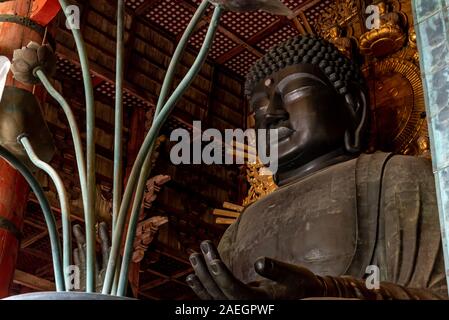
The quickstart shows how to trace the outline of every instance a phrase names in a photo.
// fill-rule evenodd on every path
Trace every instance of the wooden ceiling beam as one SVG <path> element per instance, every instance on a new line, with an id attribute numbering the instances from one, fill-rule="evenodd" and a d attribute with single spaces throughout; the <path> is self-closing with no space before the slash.
<path id="1" fill-rule="evenodd" d="M 236 43 L 245 48 L 256 56 L 261 57 L 263 56 L 263 53 L 258 50 L 250 45 L 242 39 L 221 25 L 219 25 L 217 29 L 220 32 Z M 181 5 L 186 9 L 193 13 L 195 13 L 197 9 L 197 7 L 190 2 L 184 0 L 180 2 L 180 6 Z M 202 19 L 210 23 L 211 19 L 211 16 L 206 16 Z"/>
<path id="2" fill-rule="evenodd" d="M 80 215 L 75 214 L 74 211 L 74 210 L 71 211 L 71 215 L 70 217 L 72 221 L 73 224 L 75 221 L 80 223 L 84 223 L 84 219 L 81 217 L 81 213 L 79 213 Z M 55 212 L 59 214 L 60 216 L 61 212 L 61 211 L 59 207 L 59 204 L 55 204 L 51 199 L 48 199 L 50 203 L 50 205 L 52 212 Z M 34 194 L 35 193 L 31 193 L 29 198 L 28 200 L 34 203 L 39 205 L 39 202 Z"/>
<path id="3" fill-rule="evenodd" d="M 156 243 L 156 252 L 162 254 L 179 262 L 186 264 L 186 266 L 190 266 L 190 262 L 189 262 L 187 254 L 181 251 L 177 251 L 163 243 L 162 243 L 158 241 Z"/>
<path id="4" fill-rule="evenodd" d="M 44 260 L 48 262 L 52 262 L 52 257 L 50 253 L 28 247 L 23 249 L 22 252 L 26 252 L 24 253 L 29 254 L 39 259 L 40 259 Z M 49 250 L 50 252 L 50 249 Z"/>
<path id="5" fill-rule="evenodd" d="M 40 240 L 48 235 L 48 232 L 46 231 L 44 231 L 24 240 L 21 244 L 21 249 L 23 249 L 27 247 Z"/>
<path id="6" fill-rule="evenodd" d="M 158 301 L 162 299 L 157 297 L 156 297 L 150 294 L 142 292 L 139 291 L 139 295 L 140 295 L 150 300 L 154 300 Z"/>
<path id="7" fill-rule="evenodd" d="M 44 275 L 53 273 L 53 262 L 51 262 L 51 263 L 44 265 L 39 268 L 38 268 L 35 270 L 34 275 L 38 277 L 43 277 Z"/>
<path id="8" fill-rule="evenodd" d="M 123 61 L 124 69 L 124 73 L 125 75 L 129 71 L 131 64 L 132 66 L 131 61 L 132 53 L 134 49 L 136 38 L 137 20 L 136 16 L 133 16 L 132 19 L 131 25 L 128 38 L 126 42 L 125 44 L 124 42 L 124 56 Z"/>
<path id="9" fill-rule="evenodd" d="M 110 71 L 92 61 L 89 61 L 90 69 L 91 73 L 97 77 L 101 78 L 111 83 L 115 83 L 115 75 Z M 143 101 L 147 101 L 154 106 L 155 100 L 145 92 L 139 88 L 125 80 L 124 83 L 124 91 L 143 100 Z M 59 43 L 57 45 L 56 53 L 60 58 L 65 59 L 78 66 L 80 66 L 79 59 L 77 53 Z"/>
<path id="10" fill-rule="evenodd" d="M 312 0 L 301 5 L 294 10 L 294 15 L 291 17 L 282 17 L 269 25 L 265 28 L 261 30 L 246 41 L 246 45 L 240 44 L 240 45 L 225 53 L 215 60 L 218 64 L 222 64 L 238 55 L 248 48 L 247 46 L 251 47 L 251 48 L 255 46 L 262 40 L 275 32 L 280 30 L 284 26 L 289 23 L 290 19 L 294 24 L 295 28 L 301 33 L 299 34 L 313 33 L 313 31 L 305 30 L 298 18 L 299 15 L 304 22 L 304 25 L 306 25 L 311 29 L 307 19 L 303 20 L 306 17 L 303 15 L 303 11 L 317 4 L 321 0 Z M 257 55 L 255 56 L 262 57 Z"/>
<path id="11" fill-rule="evenodd" d="M 39 233 L 24 240 L 20 246 L 21 249 L 24 249 L 30 246 L 34 243 L 44 238 L 48 235 L 48 231 L 47 229 Z M 56 224 L 56 228 L 59 230 L 62 226 L 62 221 L 58 221 Z"/>
<path id="12" fill-rule="evenodd" d="M 160 278 L 162 279 L 157 279 L 145 284 L 140 286 L 139 289 L 139 293 L 144 293 L 144 291 L 147 291 L 153 289 L 162 285 L 165 284 L 170 281 L 168 278 Z"/>
<path id="13" fill-rule="evenodd" d="M 156 280 L 146 285 L 140 286 L 139 290 L 146 291 L 161 285 L 167 282 L 171 281 L 184 286 L 188 285 L 183 281 L 178 280 L 179 276 L 178 277 L 170 276 L 165 275 L 151 269 L 144 270 L 150 273 L 161 278 L 158 284 L 157 280 Z M 188 272 L 186 275 L 192 272 L 192 268 L 189 268 Z M 166 280 L 167 281 L 162 281 L 162 280 Z M 185 272 L 184 270 L 183 273 Z"/>
<path id="14" fill-rule="evenodd" d="M 272 23 L 264 29 L 258 32 L 246 41 L 249 46 L 254 46 L 260 42 L 263 39 L 267 37 L 267 34 L 271 34 L 281 28 L 289 21 L 284 17 Z M 240 45 L 225 53 L 221 56 L 216 59 L 217 64 L 223 64 L 227 61 L 238 55 L 246 49 L 246 47 L 240 44 Z"/>
<path id="15" fill-rule="evenodd" d="M 185 270 L 177 273 L 172 276 L 173 279 L 178 279 L 186 276 L 194 272 L 193 268 L 191 267 L 190 267 Z"/>
<path id="16" fill-rule="evenodd" d="M 34 290 L 41 291 L 55 291 L 55 284 L 47 280 L 33 275 L 20 270 L 16 269 L 14 274 L 14 278 L 13 282 L 16 284 L 21 285 Z"/>
<path id="17" fill-rule="evenodd" d="M 46 226 L 42 224 L 38 223 L 34 223 L 36 222 L 29 220 L 26 216 L 24 223 L 29 225 L 33 227 L 42 231 L 46 230 Z"/>
<path id="18" fill-rule="evenodd" d="M 305 30 L 303 25 L 301 23 L 297 17 L 296 17 L 292 19 L 292 22 L 294 26 L 301 35 L 303 35 L 307 34 L 306 30 Z"/>
<path id="19" fill-rule="evenodd" d="M 306 32 L 309 34 L 314 34 L 314 32 L 312 28 L 307 19 L 307 18 L 302 10 L 298 12 L 298 16 L 301 20 L 302 23 L 304 27 Z"/>

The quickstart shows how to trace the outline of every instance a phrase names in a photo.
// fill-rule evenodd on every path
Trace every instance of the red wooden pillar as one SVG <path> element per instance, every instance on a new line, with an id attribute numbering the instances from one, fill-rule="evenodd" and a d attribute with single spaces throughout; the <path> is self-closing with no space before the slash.
<path id="1" fill-rule="evenodd" d="M 4 160 L 0 158 L 0 298 L 8 296 L 13 279 L 17 257 L 20 246 L 20 233 L 22 229 L 26 204 L 29 194 L 29 186 L 23 177 Z M 16 0 L 0 2 L 0 14 L 3 18 L 0 22 L 0 54 L 12 59 L 13 51 L 27 45 L 31 40 L 41 44 L 44 35 L 42 25 L 47 25 L 58 12 L 57 0 Z M 13 79 L 11 72 L 5 85 L 25 89 L 36 94 L 41 102 L 43 98 L 42 88 L 25 85 Z M 33 18 L 40 23 L 34 25 L 29 23 Z M 20 20 L 21 16 L 26 21 Z"/>
<path id="2" fill-rule="evenodd" d="M 125 182 L 126 182 L 131 172 L 132 166 L 137 156 L 139 150 L 144 140 L 146 131 L 145 124 L 143 120 L 146 116 L 146 111 L 142 108 L 135 108 L 132 112 L 130 122 L 130 130 L 129 141 L 127 145 L 127 152 L 126 157 L 127 161 L 125 173 Z M 140 278 L 140 263 L 135 263 L 131 261 L 129 268 L 129 275 L 128 277 L 131 289 L 133 293 L 134 297 L 138 298 L 138 293 Z"/>
<path id="3" fill-rule="evenodd" d="M 20 244 L 20 232 L 22 228 L 25 207 L 29 193 L 29 188 L 27 183 L 23 177 L 5 161 L 1 159 L 0 162 L 0 297 L 5 297 L 9 295 L 9 289 L 13 279 L 18 252 Z"/>

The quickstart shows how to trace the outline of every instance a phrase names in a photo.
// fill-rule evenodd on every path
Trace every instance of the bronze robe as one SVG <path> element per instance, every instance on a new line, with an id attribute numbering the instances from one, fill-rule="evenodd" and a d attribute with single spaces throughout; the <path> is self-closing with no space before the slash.
<path id="1" fill-rule="evenodd" d="M 246 283 L 257 280 L 259 276 L 255 273 L 253 264 L 256 259 L 263 256 L 308 268 L 317 275 L 338 277 L 346 275 L 363 280 L 368 265 L 379 266 L 381 281 L 422 290 L 445 297 L 447 294 L 439 219 L 435 191 L 435 186 L 431 164 L 428 159 L 406 156 L 395 156 L 381 152 L 370 155 L 363 154 L 358 158 L 329 167 L 283 187 L 248 207 L 238 220 L 226 231 L 219 246 L 220 256 L 236 277 Z"/>

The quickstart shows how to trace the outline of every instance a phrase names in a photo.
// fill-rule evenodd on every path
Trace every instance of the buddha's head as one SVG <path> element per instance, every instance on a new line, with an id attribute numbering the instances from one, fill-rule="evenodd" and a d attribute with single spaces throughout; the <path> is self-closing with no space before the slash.
<path id="1" fill-rule="evenodd" d="M 367 101 L 359 68 L 341 53 L 335 46 L 324 40 L 313 36 L 298 36 L 273 48 L 253 66 L 247 77 L 246 86 L 246 93 L 251 108 L 255 113 L 256 129 L 278 129 L 278 138 L 279 172 L 291 170 L 306 165 L 312 161 L 338 150 L 350 155 L 356 155 L 362 151 L 365 129 L 367 125 Z"/>

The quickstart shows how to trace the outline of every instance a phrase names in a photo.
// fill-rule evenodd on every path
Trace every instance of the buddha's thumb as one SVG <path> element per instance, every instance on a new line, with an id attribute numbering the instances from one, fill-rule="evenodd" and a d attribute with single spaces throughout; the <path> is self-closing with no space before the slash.
<path id="1" fill-rule="evenodd" d="M 286 282 L 289 283 L 292 281 L 299 282 L 306 280 L 310 277 L 315 278 L 315 276 L 312 272 L 305 268 L 287 263 L 278 261 L 267 257 L 263 257 L 256 260 L 254 267 L 257 273 L 262 276 L 273 281 L 280 283 Z"/>
<path id="2" fill-rule="evenodd" d="M 277 281 L 278 282 L 284 279 L 286 275 L 286 271 L 291 271 L 285 269 L 289 269 L 287 264 L 265 257 L 260 257 L 262 258 L 257 259 L 254 265 L 256 272 L 262 276 L 273 281 Z"/>

